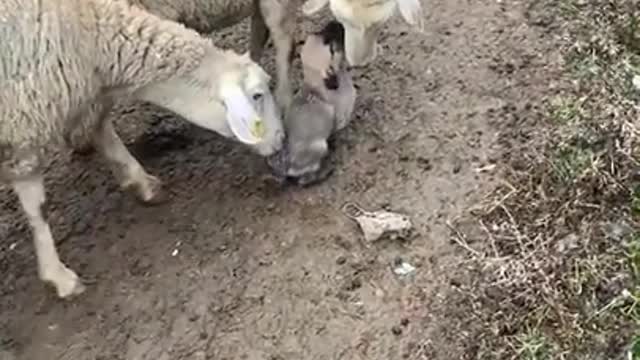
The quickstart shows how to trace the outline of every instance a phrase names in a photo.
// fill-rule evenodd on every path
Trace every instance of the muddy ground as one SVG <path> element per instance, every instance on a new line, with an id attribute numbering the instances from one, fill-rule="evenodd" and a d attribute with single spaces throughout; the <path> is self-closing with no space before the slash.
<path id="1" fill-rule="evenodd" d="M 94 281 L 81 297 L 63 302 L 38 280 L 30 235 L 13 195 L 5 189 L 1 192 L 0 255 L 0 344 L 7 359 L 34 360 L 71 359 L 252 359 L 462 359 L 464 337 L 448 334 L 449 273 L 463 251 L 452 242 L 447 222 L 475 203 L 494 183 L 491 172 L 478 172 L 500 157 L 492 149 L 503 111 L 524 103 L 548 86 L 542 66 L 553 57 L 538 57 L 542 39 L 526 22 L 522 3 L 494 1 L 432 0 L 423 2 L 427 16 L 425 34 L 412 34 L 400 20 L 389 23 L 383 36 L 384 54 L 367 72 L 359 71 L 356 80 L 361 93 L 353 123 L 337 138 L 337 172 L 325 182 L 309 189 L 279 188 L 262 176 L 268 172 L 262 159 L 239 146 L 149 106 L 140 106 L 121 120 L 118 128 L 147 170 L 166 181 L 173 194 L 170 203 L 146 209 L 120 190 L 99 157 L 55 160 L 47 176 L 52 228 L 63 260 L 83 277 Z M 386 208 L 411 215 L 418 233 L 410 241 L 385 240 L 367 247 L 356 225 L 340 211 L 344 202 L 355 202 L 368 210 Z M 214 35 L 220 44 L 242 50 L 247 49 L 247 23 Z M 390 266 L 398 257 L 417 267 L 411 276 L 396 276 Z M 272 49 L 265 56 L 266 67 L 273 74 Z M 513 71 L 531 69 L 527 78 L 513 78 Z M 302 26 L 306 31 L 318 26 L 318 21 L 305 20 Z"/>

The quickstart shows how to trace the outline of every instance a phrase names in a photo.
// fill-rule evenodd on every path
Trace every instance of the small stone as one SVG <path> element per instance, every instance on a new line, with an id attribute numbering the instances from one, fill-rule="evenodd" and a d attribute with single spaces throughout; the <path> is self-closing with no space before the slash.
<path id="1" fill-rule="evenodd" d="M 351 292 L 356 290 L 362 287 L 362 281 L 358 278 L 353 278 L 345 284 L 344 289 L 345 290 Z"/>
<path id="2" fill-rule="evenodd" d="M 453 172 L 454 174 L 458 174 L 461 170 L 462 166 L 461 161 L 458 159 L 456 159 L 453 168 Z"/>
<path id="3" fill-rule="evenodd" d="M 397 275 L 402 276 L 406 276 L 411 274 L 415 272 L 416 268 L 412 265 L 406 262 L 400 258 L 396 258 L 395 260 L 394 258 L 393 268 L 393 272 Z"/>
<path id="4" fill-rule="evenodd" d="M 398 336 L 402 335 L 402 331 L 403 332 L 401 327 L 396 325 L 391 328 L 393 335 Z"/>
<path id="5" fill-rule="evenodd" d="M 632 80 L 632 82 L 636 90 L 640 91 L 640 75 L 635 75 Z"/>

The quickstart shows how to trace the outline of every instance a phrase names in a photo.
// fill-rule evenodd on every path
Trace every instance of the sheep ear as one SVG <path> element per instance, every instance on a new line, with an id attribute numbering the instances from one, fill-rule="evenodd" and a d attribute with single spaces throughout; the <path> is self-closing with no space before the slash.
<path id="1" fill-rule="evenodd" d="M 302 8 L 303 14 L 307 16 L 310 16 L 316 13 L 329 3 L 330 0 L 308 0 L 303 4 Z"/>
<path id="2" fill-rule="evenodd" d="M 226 116 L 229 127 L 237 139 L 241 142 L 250 145 L 254 145 L 263 140 L 265 130 L 263 121 L 256 112 L 252 104 L 242 90 L 238 88 L 233 87 L 227 89 L 223 92 L 222 97 L 226 110 Z"/>
<path id="3" fill-rule="evenodd" d="M 422 32 L 424 29 L 423 11 L 421 5 L 420 0 L 396 0 L 400 13 L 407 23 L 411 25 L 416 31 Z"/>

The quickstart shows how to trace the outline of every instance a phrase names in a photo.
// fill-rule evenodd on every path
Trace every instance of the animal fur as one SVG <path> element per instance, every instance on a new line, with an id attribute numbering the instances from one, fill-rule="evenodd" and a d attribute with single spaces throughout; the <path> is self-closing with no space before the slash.
<path id="1" fill-rule="evenodd" d="M 303 89 L 294 99 L 291 109 L 285 118 L 285 127 L 287 135 L 286 144 L 282 151 L 269 158 L 268 162 L 280 177 L 296 178 L 297 184 L 306 185 L 318 182 L 330 174 L 329 164 L 325 161 L 329 153 L 328 140 L 332 134 L 344 128 L 350 122 L 357 94 L 352 78 L 348 71 L 344 57 L 344 28 L 336 21 L 330 21 L 320 31 L 308 36 L 301 50 L 301 57 L 304 76 Z"/>
<path id="2" fill-rule="evenodd" d="M 397 10 L 411 27 L 419 32 L 423 31 L 424 23 L 421 0 L 307 0 L 303 6 L 303 13 L 309 17 L 328 5 L 332 14 L 345 28 L 345 51 L 348 62 L 352 66 L 365 66 L 376 58 L 378 49 L 377 38 L 385 22 L 393 16 Z"/>
<path id="3" fill-rule="evenodd" d="M 77 275 L 60 261 L 46 217 L 43 172 L 49 146 L 62 144 L 70 131 L 79 126 L 91 130 L 86 133 L 94 145 L 107 160 L 123 188 L 132 188 L 141 201 L 152 204 L 162 200 L 161 181 L 147 173 L 128 151 L 104 115 L 115 97 L 127 96 L 160 105 L 203 127 L 232 138 L 239 134 L 224 118 L 234 115 L 225 103 L 232 92 L 235 103 L 244 98 L 259 104 L 265 124 L 265 140 L 249 145 L 258 153 L 267 156 L 279 150 L 285 135 L 268 86 L 269 76 L 249 57 L 216 48 L 211 41 L 178 23 L 161 19 L 122 0 L 2 0 L 0 4 L 0 148 L 0 181 L 11 184 L 20 201 L 33 231 L 39 274 L 42 280 L 53 283 L 59 296 L 66 297 L 82 292 L 84 288 Z M 96 110 L 96 117 L 83 115 Z"/>
<path id="4" fill-rule="evenodd" d="M 251 16 L 251 24 L 249 53 L 252 60 L 259 62 L 262 56 L 268 37 L 272 38 L 276 51 L 276 80 L 275 99 L 282 113 L 286 113 L 291 104 L 293 95 L 291 83 L 291 66 L 295 49 L 295 40 L 294 35 L 296 31 L 297 11 L 302 5 L 302 0 L 147 0 L 125 0 L 130 4 L 141 8 L 164 19 L 178 22 L 204 35 L 236 24 Z M 76 153 L 84 155 L 90 154 L 94 150 L 91 143 L 87 141 L 86 132 L 91 130 L 76 126 L 75 131 L 68 134 L 68 142 Z M 104 111 L 108 113 L 110 109 L 103 109 L 101 104 L 94 104 L 81 116 L 96 116 Z"/>

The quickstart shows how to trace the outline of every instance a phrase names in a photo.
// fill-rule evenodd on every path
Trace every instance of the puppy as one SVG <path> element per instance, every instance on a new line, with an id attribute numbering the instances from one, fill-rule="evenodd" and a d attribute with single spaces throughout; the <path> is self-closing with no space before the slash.
<path id="1" fill-rule="evenodd" d="M 300 185 L 305 186 L 322 181 L 332 173 L 334 167 L 326 162 L 329 152 L 328 139 L 336 132 L 347 126 L 351 119 L 357 94 L 352 78 L 348 71 L 346 59 L 344 55 L 344 28 L 338 21 L 331 21 L 321 30 L 308 36 L 301 50 L 301 59 L 303 70 L 303 87 L 300 93 L 295 96 L 291 107 L 284 121 L 287 138 L 285 146 L 282 151 L 266 160 L 277 176 L 292 179 Z"/>

